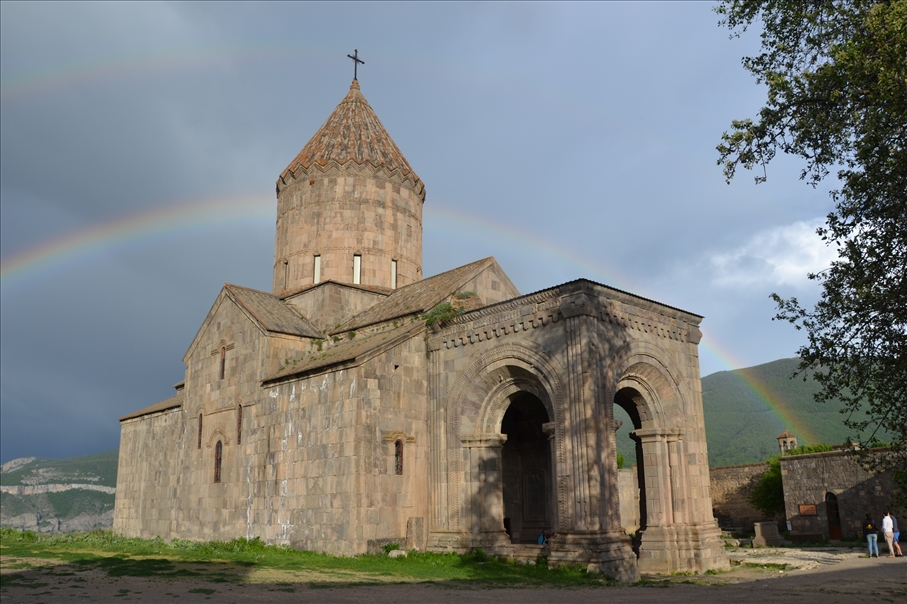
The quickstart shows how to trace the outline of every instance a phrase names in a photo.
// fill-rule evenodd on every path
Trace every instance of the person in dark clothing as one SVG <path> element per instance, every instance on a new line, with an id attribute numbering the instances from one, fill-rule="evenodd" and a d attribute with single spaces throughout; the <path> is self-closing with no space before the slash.
<path id="1" fill-rule="evenodd" d="M 877 541 L 878 535 L 878 528 L 876 524 L 872 519 L 869 513 L 867 513 L 863 522 L 863 534 L 867 541 L 870 559 L 874 555 L 877 559 L 879 554 Z"/>

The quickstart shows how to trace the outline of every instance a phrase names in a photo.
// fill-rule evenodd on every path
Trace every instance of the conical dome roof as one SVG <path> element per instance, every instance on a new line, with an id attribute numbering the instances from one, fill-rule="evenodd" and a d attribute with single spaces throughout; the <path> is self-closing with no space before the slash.
<path id="1" fill-rule="evenodd" d="M 285 177 L 288 172 L 295 172 L 300 168 L 307 169 L 313 165 L 325 166 L 333 161 L 342 165 L 350 161 L 359 164 L 369 164 L 392 172 L 396 170 L 416 183 L 420 180 L 386 130 L 361 92 L 357 79 L 352 81 L 349 92 L 315 134 L 280 176 Z"/>

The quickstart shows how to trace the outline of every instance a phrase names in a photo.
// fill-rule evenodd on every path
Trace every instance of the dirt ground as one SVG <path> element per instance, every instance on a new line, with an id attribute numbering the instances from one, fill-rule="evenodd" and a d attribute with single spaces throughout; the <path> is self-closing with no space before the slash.
<path id="1" fill-rule="evenodd" d="M 729 550 L 729 557 L 738 563 L 729 572 L 704 576 L 647 577 L 645 581 L 635 585 L 604 584 L 600 587 L 568 590 L 553 589 L 475 588 L 463 583 L 379 584 L 349 586 L 362 578 L 341 575 L 327 576 L 284 572 L 252 573 L 239 583 L 193 579 L 159 579 L 143 577 L 112 577 L 99 568 L 88 569 L 36 560 L 3 560 L 4 586 L 0 595 L 3 603 L 114 602 L 244 603 L 249 602 L 290 603 L 407 603 L 486 602 L 495 604 L 597 603 L 657 603 L 702 604 L 716 600 L 736 604 L 771 602 L 805 604 L 816 601 L 822 604 L 872 602 L 907 602 L 907 558 L 864 558 L 862 552 L 848 549 L 818 548 L 814 549 L 771 548 L 756 550 Z M 44 566 L 21 569 L 11 568 L 27 562 Z M 780 564 L 788 565 L 785 571 L 778 570 Z"/>

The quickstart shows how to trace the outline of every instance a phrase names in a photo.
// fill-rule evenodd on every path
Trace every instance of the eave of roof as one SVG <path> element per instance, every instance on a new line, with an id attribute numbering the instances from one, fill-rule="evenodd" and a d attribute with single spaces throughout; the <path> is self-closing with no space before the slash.
<path id="1" fill-rule="evenodd" d="M 132 419 L 181 407 L 183 399 L 183 394 L 181 393 L 140 410 L 119 418 L 120 423 L 121 422 Z"/>

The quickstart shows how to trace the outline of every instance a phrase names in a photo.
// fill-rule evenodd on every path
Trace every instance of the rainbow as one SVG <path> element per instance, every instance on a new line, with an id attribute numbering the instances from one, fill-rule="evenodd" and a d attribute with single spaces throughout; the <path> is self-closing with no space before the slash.
<path id="1" fill-rule="evenodd" d="M 271 199 L 261 196 L 236 196 L 169 205 L 118 217 L 41 243 L 0 260 L 0 283 L 5 290 L 11 286 L 23 284 L 27 279 L 91 256 L 124 246 L 170 234 L 234 223 L 245 223 L 250 220 L 275 221 L 276 206 Z"/>
<path id="2" fill-rule="evenodd" d="M 436 203 L 424 206 L 429 225 L 428 230 L 436 230 L 462 236 L 464 232 L 481 241 L 505 241 L 532 254 L 538 260 L 552 264 L 560 262 L 579 268 L 583 276 L 635 294 L 652 299 L 658 298 L 648 292 L 645 286 L 614 269 L 592 260 L 564 246 L 534 234 L 530 234 L 499 222 L 494 223 L 483 217 L 474 216 Z M 796 435 L 800 444 L 814 444 L 820 441 L 804 421 L 791 412 L 786 403 L 765 384 L 746 373 L 736 372 L 735 376 Z M 744 367 L 744 363 L 722 345 L 705 334 L 698 348 L 728 370 Z"/>
<path id="3" fill-rule="evenodd" d="M 238 46 L 188 47 L 164 51 L 140 53 L 112 58 L 107 56 L 100 60 L 76 62 L 8 76 L 0 80 L 0 100 L 5 101 L 19 100 L 32 95 L 44 93 L 67 86 L 83 84 L 168 70 L 202 68 L 217 62 L 236 61 L 287 59 L 312 61 L 316 56 L 325 55 L 325 51 L 296 44 L 268 45 L 259 45 L 253 46 Z"/>
<path id="4" fill-rule="evenodd" d="M 20 285 L 41 274 L 110 250 L 163 236 L 234 223 L 247 223 L 251 220 L 274 223 L 276 206 L 270 197 L 248 195 L 172 204 L 118 217 L 41 243 L 0 261 L 0 284 L 6 292 L 13 285 Z M 459 235 L 468 232 L 470 237 L 489 242 L 503 241 L 545 262 L 557 261 L 577 268 L 590 278 L 644 296 L 645 288 L 614 269 L 593 261 L 566 247 L 534 234 L 530 235 L 506 224 L 496 222 L 436 203 L 426 207 L 427 230 Z M 786 404 L 765 385 L 744 373 L 734 373 L 804 444 L 819 442 L 809 426 L 790 412 Z M 729 370 L 743 366 L 734 354 L 706 334 L 699 348 Z"/>

